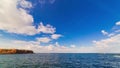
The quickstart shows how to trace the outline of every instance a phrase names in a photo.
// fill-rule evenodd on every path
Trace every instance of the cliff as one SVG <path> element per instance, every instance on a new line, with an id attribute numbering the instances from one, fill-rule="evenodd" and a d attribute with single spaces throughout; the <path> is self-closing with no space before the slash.
<path id="1" fill-rule="evenodd" d="M 31 50 L 26 50 L 14 49 L 0 49 L 0 54 L 28 54 L 35 53 Z"/>

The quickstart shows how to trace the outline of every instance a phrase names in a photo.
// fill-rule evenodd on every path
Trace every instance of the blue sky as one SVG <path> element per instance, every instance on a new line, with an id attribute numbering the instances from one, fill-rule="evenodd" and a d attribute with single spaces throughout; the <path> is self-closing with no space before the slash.
<path id="1" fill-rule="evenodd" d="M 19 49 L 23 48 L 27 49 L 31 49 L 37 52 L 110 52 L 108 51 L 108 50 L 113 47 L 114 48 L 116 48 L 115 49 L 120 47 L 118 42 L 117 41 L 119 41 L 119 35 L 120 29 L 119 31 L 120 25 L 119 27 L 120 16 L 119 11 L 120 13 L 120 9 L 119 5 L 120 1 L 118 0 L 15 0 L 14 2 L 6 0 L 2 0 L 0 4 L 0 35 L 1 41 L 0 43 L 2 48 L 19 48 Z M 111 52 L 114 52 L 114 49 L 111 49 L 110 53 Z M 7 5 L 3 4 L 5 3 L 9 4 Z M 120 52 L 118 49 L 116 52 Z M 111 46 L 114 44 L 116 46 Z M 89 49 L 90 50 L 85 50 L 85 49 Z M 117 40 L 116 39 L 117 36 Z"/>
<path id="2" fill-rule="evenodd" d="M 41 6 L 41 4 L 37 4 L 33 9 L 33 12 L 31 13 L 35 19 L 36 24 L 40 23 L 39 22 L 39 21 L 43 21 L 45 24 L 48 23 L 49 23 L 57 28 L 57 32 L 55 33 L 59 33 L 65 36 L 59 40 L 63 43 L 67 43 L 61 40 L 64 40 L 72 43 L 74 42 L 70 42 L 75 40 L 78 41 L 83 39 L 85 40 L 81 42 L 87 41 L 86 42 L 90 41 L 89 42 L 94 39 L 98 39 L 98 37 L 101 38 L 101 33 L 100 33 L 102 29 L 108 30 L 109 31 L 112 27 L 116 21 L 119 21 L 118 13 L 115 13 L 119 11 L 120 11 L 119 6 L 118 8 L 119 2 L 119 1 L 114 2 L 113 0 L 109 1 L 99 0 L 98 1 L 94 0 L 80 0 L 76 1 L 72 0 L 58 0 L 53 4 L 51 4 L 47 3 Z M 81 43 L 77 42 L 73 44 L 77 44 L 76 43 L 80 44 Z M 34 0 L 34 4 L 35 3 L 38 1 Z M 97 35 L 97 38 L 93 36 L 96 35 Z M 34 12 L 35 11 L 37 12 Z"/>

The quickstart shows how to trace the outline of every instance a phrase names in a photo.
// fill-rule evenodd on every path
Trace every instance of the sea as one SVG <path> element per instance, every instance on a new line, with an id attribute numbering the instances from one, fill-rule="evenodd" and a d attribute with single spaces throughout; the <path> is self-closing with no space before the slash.
<path id="1" fill-rule="evenodd" d="M 42 53 L 38 54 L 12 54 L 0 55 L 0 68 L 120 68 L 120 54 L 105 54 L 89 53 Z"/>

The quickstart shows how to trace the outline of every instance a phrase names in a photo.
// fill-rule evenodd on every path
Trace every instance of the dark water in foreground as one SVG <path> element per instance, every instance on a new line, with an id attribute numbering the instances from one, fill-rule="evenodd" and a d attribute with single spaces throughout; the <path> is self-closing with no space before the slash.
<path id="1" fill-rule="evenodd" d="M 69 54 L 65 53 L 67 54 L 24 54 L 8 55 L 0 55 L 0 68 L 120 68 L 120 54 L 73 54 L 75 53 L 71 54 Z"/>

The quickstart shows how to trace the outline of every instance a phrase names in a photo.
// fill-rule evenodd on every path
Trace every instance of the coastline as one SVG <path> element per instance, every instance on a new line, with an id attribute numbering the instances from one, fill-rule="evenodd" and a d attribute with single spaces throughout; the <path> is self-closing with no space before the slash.
<path id="1" fill-rule="evenodd" d="M 34 52 L 32 50 L 28 50 L 18 49 L 0 49 L 0 54 L 33 54 Z"/>

